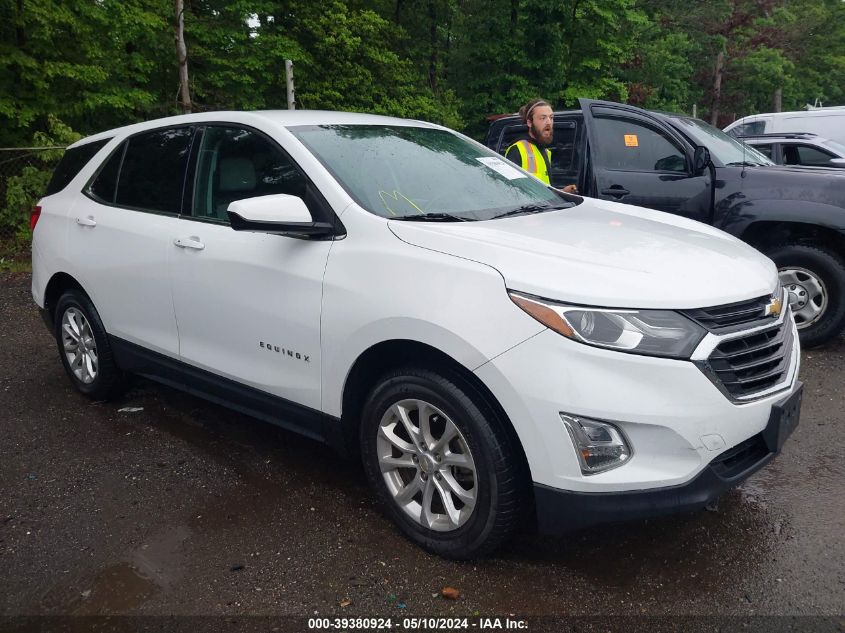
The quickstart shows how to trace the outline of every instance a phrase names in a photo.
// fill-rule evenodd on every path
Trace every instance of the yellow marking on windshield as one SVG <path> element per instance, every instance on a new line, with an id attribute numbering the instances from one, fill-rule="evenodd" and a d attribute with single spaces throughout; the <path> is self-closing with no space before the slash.
<path id="1" fill-rule="evenodd" d="M 404 201 L 420 214 L 426 213 L 415 203 L 410 199 L 399 192 L 394 190 L 392 193 L 384 191 L 379 191 L 379 196 L 389 213 L 395 216 L 398 214 L 391 205 L 388 199 L 392 200 L 398 207 Z"/>

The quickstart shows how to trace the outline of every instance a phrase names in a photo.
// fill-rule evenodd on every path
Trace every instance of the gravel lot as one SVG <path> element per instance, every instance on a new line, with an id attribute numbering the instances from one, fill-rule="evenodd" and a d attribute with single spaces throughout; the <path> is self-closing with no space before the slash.
<path id="1" fill-rule="evenodd" d="M 716 511 L 595 529 L 556 540 L 525 534 L 495 557 L 470 563 L 449 562 L 423 552 L 402 538 L 374 503 L 360 470 L 321 445 L 143 379 L 118 403 L 92 403 L 74 391 L 63 373 L 53 341 L 38 316 L 29 292 L 29 275 L 0 276 L 0 562 L 0 615 L 116 614 L 418 616 L 445 615 L 731 615 L 839 615 L 845 611 L 845 388 L 845 339 L 804 354 L 802 372 L 806 390 L 801 424 L 777 460 L 721 501 Z M 439 595 L 445 585 L 460 589 L 460 599 L 448 601 Z M 124 407 L 143 407 L 139 412 L 120 412 Z"/>

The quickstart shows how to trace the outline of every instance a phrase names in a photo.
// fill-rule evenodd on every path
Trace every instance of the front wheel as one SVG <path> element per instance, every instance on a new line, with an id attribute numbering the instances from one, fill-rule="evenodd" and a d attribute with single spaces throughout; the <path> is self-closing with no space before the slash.
<path id="1" fill-rule="evenodd" d="M 458 380 L 449 379 L 425 369 L 406 368 L 385 376 L 371 393 L 363 411 L 360 438 L 364 467 L 388 514 L 413 541 L 439 555 L 460 559 L 477 557 L 492 551 L 512 534 L 524 517 L 518 465 L 515 451 L 494 415 L 485 404 Z"/>
<path id="2" fill-rule="evenodd" d="M 801 244 L 791 244 L 778 247 L 766 253 L 777 265 L 781 282 L 789 294 L 789 301 L 796 323 L 802 345 L 806 348 L 817 346 L 840 334 L 845 326 L 845 266 L 839 256 L 825 249 Z"/>

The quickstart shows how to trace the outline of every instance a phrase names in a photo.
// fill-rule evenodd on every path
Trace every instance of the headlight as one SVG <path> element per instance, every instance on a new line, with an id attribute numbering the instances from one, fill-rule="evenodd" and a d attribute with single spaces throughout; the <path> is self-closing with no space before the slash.
<path id="1" fill-rule="evenodd" d="M 509 295 L 513 302 L 531 316 L 551 329 L 573 340 L 595 346 L 639 354 L 684 359 L 689 358 L 706 333 L 704 328 L 678 313 L 666 310 L 619 310 L 566 305 L 511 291 Z"/>

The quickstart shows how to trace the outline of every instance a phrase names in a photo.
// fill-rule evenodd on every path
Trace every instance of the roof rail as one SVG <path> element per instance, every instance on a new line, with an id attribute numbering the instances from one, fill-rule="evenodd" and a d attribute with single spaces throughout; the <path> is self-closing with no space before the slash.
<path id="1" fill-rule="evenodd" d="M 749 134 L 738 134 L 737 138 L 741 139 L 750 138 L 748 139 L 761 138 L 767 139 L 772 138 L 809 139 L 819 136 L 815 133 L 795 132 L 783 132 L 779 133 Z"/>

